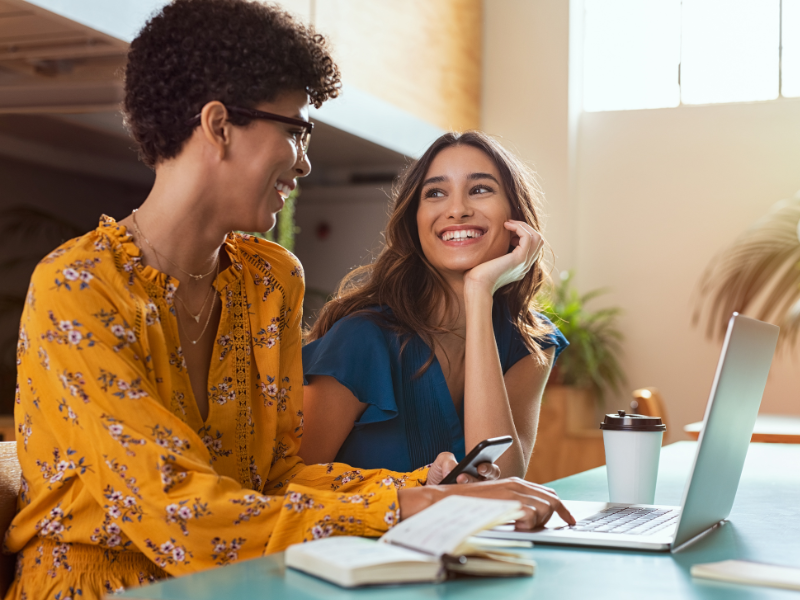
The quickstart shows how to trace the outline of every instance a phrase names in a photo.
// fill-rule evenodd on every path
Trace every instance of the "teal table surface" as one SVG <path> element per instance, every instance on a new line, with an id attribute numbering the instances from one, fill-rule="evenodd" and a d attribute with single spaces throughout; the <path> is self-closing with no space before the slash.
<path id="1" fill-rule="evenodd" d="M 642 598 L 762 599 L 783 598 L 800 599 L 798 592 L 762 587 L 735 585 L 691 578 L 689 570 L 693 564 L 738 559 L 800 567 L 800 445 L 751 443 L 733 510 L 727 523 L 677 554 L 620 550 L 586 549 L 539 545 L 524 552 L 536 560 L 538 567 L 534 578 L 459 579 L 436 585 L 415 585 L 376 587 L 347 590 L 284 567 L 282 553 L 252 560 L 128 591 L 118 598 L 202 600 L 225 598 L 230 600 L 264 598 L 302 600 L 321 599 L 340 600 L 376 598 L 383 600 L 415 598 L 501 599 Z M 695 452 L 697 442 L 680 442 L 663 448 L 655 500 L 657 504 L 679 505 Z M 554 482 L 552 486 L 564 499 L 607 501 L 606 468 L 601 467 Z"/>

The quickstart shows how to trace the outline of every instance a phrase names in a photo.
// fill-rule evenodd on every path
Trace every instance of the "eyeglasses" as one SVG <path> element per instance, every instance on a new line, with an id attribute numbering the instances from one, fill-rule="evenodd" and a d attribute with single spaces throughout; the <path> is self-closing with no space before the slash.
<path id="1" fill-rule="evenodd" d="M 314 123 L 298 119 L 254 109 L 239 107 L 225 105 L 226 109 L 231 113 L 254 119 L 261 119 L 275 121 L 292 125 L 302 128 L 302 131 L 291 132 L 297 148 L 299 160 L 307 154 Z M 201 114 L 197 114 L 187 122 L 188 125 L 197 126 L 200 122 Z"/>

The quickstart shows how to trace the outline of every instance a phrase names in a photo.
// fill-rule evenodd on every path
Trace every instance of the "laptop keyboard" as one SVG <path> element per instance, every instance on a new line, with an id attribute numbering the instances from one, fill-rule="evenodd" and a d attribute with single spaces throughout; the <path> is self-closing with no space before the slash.
<path id="1" fill-rule="evenodd" d="M 615 533 L 633 535 L 650 535 L 675 524 L 680 514 L 680 509 L 661 509 L 641 507 L 610 507 L 587 518 L 581 520 L 574 526 L 567 529 L 580 532 Z"/>

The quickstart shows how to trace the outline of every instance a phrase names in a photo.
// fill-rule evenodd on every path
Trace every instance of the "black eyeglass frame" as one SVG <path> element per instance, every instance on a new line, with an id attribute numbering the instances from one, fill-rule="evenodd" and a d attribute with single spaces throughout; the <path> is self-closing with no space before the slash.
<path id="1" fill-rule="evenodd" d="M 314 123 L 300 119 L 294 118 L 249 108 L 224 105 L 227 110 L 231 113 L 240 115 L 248 118 L 269 120 L 288 124 L 304 128 L 304 134 L 297 140 L 296 145 L 301 157 L 306 156 L 310 142 L 310 137 L 314 127 Z M 188 125 L 195 126 L 199 125 L 201 117 L 201 112 L 187 121 Z"/>

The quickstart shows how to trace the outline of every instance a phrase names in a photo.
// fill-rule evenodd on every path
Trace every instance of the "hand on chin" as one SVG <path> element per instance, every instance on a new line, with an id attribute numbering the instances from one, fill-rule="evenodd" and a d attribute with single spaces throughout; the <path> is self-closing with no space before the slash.
<path id="1" fill-rule="evenodd" d="M 508 253 L 480 264 L 466 272 L 464 277 L 465 289 L 487 292 L 493 295 L 501 287 L 522 279 L 539 259 L 543 241 L 540 234 L 534 230 L 526 223 L 515 221 L 508 221 L 503 225 L 515 235 L 512 251 Z"/>

